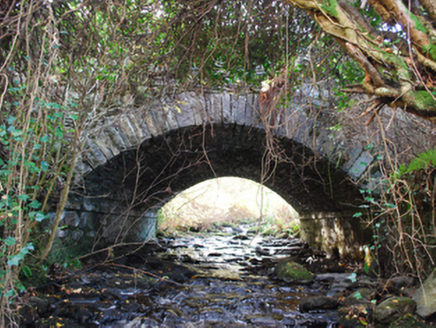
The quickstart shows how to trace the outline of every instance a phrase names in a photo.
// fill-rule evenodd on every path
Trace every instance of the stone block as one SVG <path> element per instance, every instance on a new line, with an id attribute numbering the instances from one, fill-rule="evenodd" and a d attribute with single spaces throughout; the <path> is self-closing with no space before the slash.
<path id="1" fill-rule="evenodd" d="M 71 238 L 76 241 L 78 241 L 84 234 L 84 232 L 80 230 L 76 230 L 71 232 Z"/>
<path id="2" fill-rule="evenodd" d="M 204 123 L 208 123 L 206 110 L 205 105 L 205 101 L 203 96 L 196 96 L 193 103 L 194 103 L 193 110 L 196 122 L 196 125 L 203 125 Z"/>
<path id="3" fill-rule="evenodd" d="M 179 128 L 183 128 L 191 126 L 194 126 L 196 122 L 194 114 L 192 112 L 188 102 L 189 98 L 186 94 L 181 94 L 177 99 L 175 102 L 174 107 L 176 113 L 175 117 L 177 121 Z"/>
<path id="4" fill-rule="evenodd" d="M 130 144 L 126 144 L 122 137 L 120 133 L 120 129 L 113 126 L 110 126 L 106 128 L 104 132 L 108 137 L 111 141 L 113 145 L 117 148 L 117 153 L 118 155 L 120 151 L 130 148 Z M 115 151 L 112 152 L 115 153 Z"/>
<path id="5" fill-rule="evenodd" d="M 231 123 L 231 97 L 229 93 L 225 92 L 223 92 L 221 97 L 222 101 L 222 122 L 226 124 Z"/>
<path id="6" fill-rule="evenodd" d="M 425 318 L 432 316 L 436 313 L 436 268 L 425 281 L 423 285 L 419 288 L 414 297 L 417 304 L 417 313 L 421 316 Z"/>
<path id="7" fill-rule="evenodd" d="M 247 97 L 246 107 L 245 114 L 245 124 L 248 125 L 252 126 L 260 122 L 258 103 L 258 99 L 256 95 L 252 94 L 248 94 Z"/>
<path id="8" fill-rule="evenodd" d="M 335 140 L 330 136 L 330 131 L 324 128 L 320 127 L 318 129 L 320 132 L 315 141 L 317 151 L 324 156 L 330 159 L 333 155 L 336 148 Z"/>
<path id="9" fill-rule="evenodd" d="M 122 150 L 127 149 L 127 148 L 122 141 L 116 128 L 110 127 L 100 132 L 100 140 L 102 140 L 106 146 L 108 148 L 109 148 L 112 154 L 112 157 L 117 156 L 120 152 Z"/>
<path id="10" fill-rule="evenodd" d="M 215 105 L 216 107 L 215 100 L 212 93 L 209 93 L 204 95 L 204 104 L 205 116 L 205 120 L 209 123 L 214 123 L 216 122 L 215 117 L 215 107 L 214 109 Z"/>
<path id="11" fill-rule="evenodd" d="M 156 128 L 160 131 L 160 135 L 165 133 L 165 132 L 169 131 L 166 114 L 165 113 L 164 105 L 162 103 L 158 103 L 152 110 L 152 114 L 153 120 L 155 123 Z"/>
<path id="12" fill-rule="evenodd" d="M 144 109 L 142 113 L 142 117 L 143 121 L 147 127 L 150 134 L 150 135 L 154 137 L 160 135 L 161 133 L 160 127 L 158 123 L 156 123 L 155 119 L 155 115 L 154 115 L 152 110 L 147 108 L 148 109 Z"/>
<path id="13" fill-rule="evenodd" d="M 342 167 L 343 171 L 348 171 L 353 165 L 364 149 L 360 143 L 353 143 L 346 149 L 344 151 L 347 155 L 348 159 L 347 159 Z"/>
<path id="14" fill-rule="evenodd" d="M 378 171 L 374 173 L 371 172 L 370 176 L 366 177 L 360 184 L 360 189 L 371 190 L 375 191 L 375 193 L 380 193 L 381 195 L 381 190 L 382 186 L 380 182 L 382 178 L 382 172 Z"/>
<path id="15" fill-rule="evenodd" d="M 66 238 L 68 235 L 68 230 L 64 229 L 60 230 L 61 229 L 58 229 L 55 234 L 56 238 Z"/>
<path id="16" fill-rule="evenodd" d="M 351 177 L 356 178 L 360 177 L 363 173 L 369 166 L 373 160 L 375 158 L 367 151 L 363 151 L 358 158 L 348 171 L 348 173 Z"/>
<path id="17" fill-rule="evenodd" d="M 80 219 L 76 211 L 64 211 L 61 216 L 61 225 L 66 225 L 72 227 L 76 227 L 79 225 Z"/>
<path id="18" fill-rule="evenodd" d="M 107 159 L 103 153 L 95 143 L 89 139 L 87 139 L 88 149 L 86 160 L 94 167 L 101 165 L 102 165 L 107 162 Z"/>
<path id="19" fill-rule="evenodd" d="M 124 149 L 134 148 L 135 147 L 139 144 L 141 139 L 137 137 L 137 133 L 134 128 L 132 123 L 130 121 L 129 116 L 125 115 L 122 115 L 119 120 L 119 124 L 115 128 L 118 133 L 121 140 L 123 140 L 125 147 Z"/>
<path id="20" fill-rule="evenodd" d="M 174 102 L 172 100 L 168 100 L 167 102 L 163 104 L 160 108 L 160 110 L 157 114 L 161 116 L 163 120 L 164 124 L 163 125 L 163 132 L 167 132 L 169 131 L 178 129 L 179 127 L 176 116 L 176 110 Z"/>
<path id="21" fill-rule="evenodd" d="M 294 133 L 294 138 L 298 139 L 299 142 L 307 146 L 311 147 L 311 146 L 313 142 L 313 138 L 311 134 L 313 130 L 313 126 L 314 122 L 313 118 L 307 116 L 302 107 L 299 107 L 298 110 L 299 115 L 297 116 L 298 120 L 296 123 L 297 124 L 297 128 Z"/>
<path id="22" fill-rule="evenodd" d="M 75 210 L 77 211 L 81 209 L 83 204 L 83 202 L 81 198 L 77 198 L 69 197 L 69 198 L 66 203 L 65 208 L 67 210 Z"/>
<path id="23" fill-rule="evenodd" d="M 80 161 L 79 160 L 75 167 L 75 169 L 74 167 L 76 174 L 74 182 L 77 186 L 78 185 L 82 182 L 83 176 L 92 171 L 92 167 L 85 162 L 83 156 Z"/>
<path id="24" fill-rule="evenodd" d="M 137 111 L 130 111 L 130 112 L 126 114 L 126 118 L 130 124 L 130 126 L 138 142 L 141 143 L 142 141 L 150 136 L 147 129 L 142 129 L 141 124 L 142 118 Z"/>
<path id="25" fill-rule="evenodd" d="M 143 218 L 138 222 L 139 227 L 137 236 L 139 240 L 138 241 L 146 242 L 154 238 L 156 231 L 156 219 L 154 218 Z"/>
<path id="26" fill-rule="evenodd" d="M 100 134 L 96 140 L 94 142 L 95 144 L 107 160 L 108 160 L 115 156 L 114 155 L 109 147 L 108 148 L 107 141 L 101 132 Z"/>
<path id="27" fill-rule="evenodd" d="M 140 129 L 142 134 L 144 135 L 142 139 L 141 138 L 141 143 L 145 140 L 151 138 L 152 134 L 145 119 L 144 118 L 144 112 L 147 110 L 144 106 L 143 108 L 136 110 L 134 114 L 135 118 L 135 124 L 138 125 L 139 129 Z"/>
<path id="28" fill-rule="evenodd" d="M 245 125 L 245 121 L 246 117 L 245 116 L 247 99 L 243 96 L 239 96 L 232 104 L 233 106 L 232 111 L 232 115 L 234 118 L 234 122 L 239 125 Z"/>
<path id="29" fill-rule="evenodd" d="M 99 214 L 92 212 L 82 212 L 80 216 L 79 226 L 78 226 L 80 229 L 93 230 L 95 226 L 94 223 L 94 222 Z"/>
<path id="30" fill-rule="evenodd" d="M 236 122 L 236 117 L 235 113 L 236 113 L 237 104 L 239 96 L 234 94 L 230 94 L 230 100 L 229 123 L 232 124 Z"/>
<path id="31" fill-rule="evenodd" d="M 300 116 L 303 114 L 299 111 L 295 109 L 292 105 L 285 109 L 286 117 L 285 121 L 284 122 L 285 136 L 290 139 L 292 139 L 296 141 L 300 141 L 298 139 L 299 130 L 300 126 L 299 127 Z"/>
<path id="32" fill-rule="evenodd" d="M 222 98 L 221 94 L 214 93 L 213 95 L 214 103 L 214 111 L 213 109 L 214 115 L 214 122 L 217 123 L 222 123 L 222 110 L 223 112 L 222 103 Z"/>

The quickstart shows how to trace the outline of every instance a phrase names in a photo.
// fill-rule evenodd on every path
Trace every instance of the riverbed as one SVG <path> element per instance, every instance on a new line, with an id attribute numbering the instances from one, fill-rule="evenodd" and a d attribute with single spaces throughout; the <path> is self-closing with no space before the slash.
<path id="1" fill-rule="evenodd" d="M 317 296 L 331 296 L 340 289 L 335 289 L 334 285 L 352 284 L 353 266 L 341 263 L 338 259 L 328 259 L 325 254 L 312 249 L 300 239 L 288 236 L 283 238 L 267 237 L 248 232 L 249 226 L 226 227 L 214 233 L 187 233 L 176 236 L 163 236 L 147 243 L 141 247 L 137 245 L 119 248 L 112 248 L 86 260 L 83 268 L 64 277 L 54 279 L 46 285 L 34 289 L 30 297 L 30 303 L 37 309 L 24 311 L 26 327 L 242 327 L 338 327 L 339 316 L 336 309 L 303 309 L 300 304 L 303 300 Z M 312 283 L 286 282 L 277 278 L 276 269 L 278 262 L 290 259 L 307 266 L 318 275 Z"/>

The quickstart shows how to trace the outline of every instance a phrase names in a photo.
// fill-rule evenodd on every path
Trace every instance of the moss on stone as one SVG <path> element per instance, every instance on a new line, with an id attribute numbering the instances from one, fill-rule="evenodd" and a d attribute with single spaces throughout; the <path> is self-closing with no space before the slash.
<path id="1" fill-rule="evenodd" d="M 277 265 L 277 274 L 278 278 L 287 282 L 308 283 L 312 282 L 314 278 L 312 274 L 305 268 L 301 265 L 297 263 L 293 262 L 282 262 Z"/>
<path id="2" fill-rule="evenodd" d="M 391 322 L 408 313 L 414 314 L 416 310 L 416 305 L 415 301 L 409 298 L 405 297 L 392 297 L 380 303 L 375 309 L 374 312 L 374 319 L 378 322 L 384 324 L 388 324 Z"/>

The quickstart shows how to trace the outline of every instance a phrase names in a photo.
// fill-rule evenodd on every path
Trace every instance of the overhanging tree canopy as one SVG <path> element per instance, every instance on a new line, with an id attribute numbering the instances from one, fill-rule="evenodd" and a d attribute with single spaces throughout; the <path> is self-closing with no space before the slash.
<path id="1" fill-rule="evenodd" d="M 348 92 L 364 93 L 374 96 L 373 105 L 368 108 L 367 112 L 379 110 L 386 104 L 394 108 L 398 107 L 422 117 L 434 120 L 436 116 L 436 8 L 436 2 L 432 0 L 365 0 L 361 1 L 331 0 L 286 0 L 291 4 L 303 9 L 314 19 L 323 30 L 333 36 L 365 72 L 365 76 L 361 84 L 351 85 L 344 89 Z"/>

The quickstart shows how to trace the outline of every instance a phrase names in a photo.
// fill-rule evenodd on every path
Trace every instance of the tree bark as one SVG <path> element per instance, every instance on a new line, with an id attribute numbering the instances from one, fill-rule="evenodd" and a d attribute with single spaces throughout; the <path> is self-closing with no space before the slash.
<path id="1" fill-rule="evenodd" d="M 340 0 L 287 0 L 287 2 L 304 10 L 312 17 L 325 32 L 333 36 L 364 71 L 365 77 L 360 86 L 354 86 L 350 89 L 343 89 L 347 92 L 363 91 L 367 94 L 373 96 L 375 102 L 380 102 L 395 108 L 399 107 L 418 116 L 436 122 L 436 41 L 436 31 L 433 26 L 436 22 L 432 19 L 436 16 L 436 6 L 433 0 L 421 0 L 421 7 L 425 9 L 428 14 L 416 15 L 399 0 L 369 0 L 368 2 L 387 24 L 376 28 L 372 27 L 365 16 L 354 6 L 352 1 Z M 401 33 L 395 33 L 387 30 L 387 26 L 401 25 Z"/>

